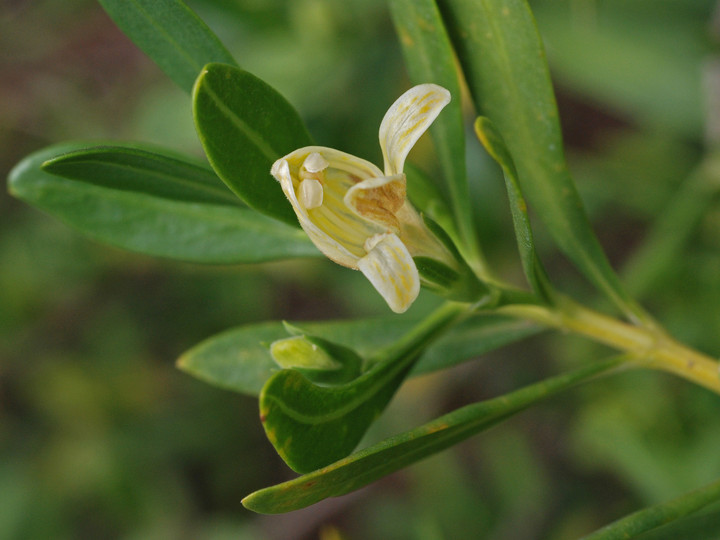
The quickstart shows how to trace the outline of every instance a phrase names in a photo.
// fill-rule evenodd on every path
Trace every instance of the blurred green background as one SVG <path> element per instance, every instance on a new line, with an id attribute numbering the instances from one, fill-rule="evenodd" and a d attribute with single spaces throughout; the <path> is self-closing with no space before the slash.
<path id="1" fill-rule="evenodd" d="M 572 540 L 634 509 L 669 498 L 720 477 L 720 399 L 662 374 L 633 373 L 598 382 L 551 401 L 453 449 L 385 479 L 357 493 L 284 516 L 257 516 L 243 509 L 239 500 L 251 491 L 293 476 L 264 439 L 255 400 L 211 387 L 176 370 L 173 362 L 183 351 L 215 333 L 240 324 L 273 319 L 299 320 L 381 314 L 387 309 L 361 276 L 320 259 L 235 267 L 207 267 L 148 258 L 92 243 L 53 219 L 3 193 L 0 208 L 0 538 L 249 539 L 369 538 L 430 540 L 448 538 Z M 720 23 L 715 0 L 533 0 L 556 86 L 571 167 L 604 247 L 632 290 L 675 336 L 715 356 L 720 350 L 720 60 L 717 54 Z M 4 175 L 29 152 L 62 140 L 140 140 L 200 155 L 187 98 L 116 29 L 94 0 L 8 0 L 0 8 L 0 170 Z M 388 105 L 410 85 L 383 0 L 191 0 L 187 1 L 221 37 L 243 67 L 274 85 L 298 108 L 318 143 L 381 162 L 376 130 Z M 607 353 L 604 349 L 568 336 L 542 335 L 444 373 L 410 381 L 373 431 L 375 438 L 407 429 L 455 407 L 502 393 Z M 513 279 L 521 279 L 501 177 L 469 137 L 471 184 L 484 246 L 494 266 Z M 589 304 L 604 307 L 538 229 L 542 254 L 556 283 Z M 691 538 L 720 538 L 718 509 L 701 518 Z M 420 149 L 410 158 L 432 171 L 433 157 Z M 430 293 L 422 293 L 416 312 L 435 302 Z"/>

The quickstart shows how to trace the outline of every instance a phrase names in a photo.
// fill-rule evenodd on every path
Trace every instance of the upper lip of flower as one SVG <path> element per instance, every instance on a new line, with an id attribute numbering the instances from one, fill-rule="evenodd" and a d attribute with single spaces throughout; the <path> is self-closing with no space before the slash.
<path id="1" fill-rule="evenodd" d="M 302 227 L 321 252 L 339 264 L 361 270 L 385 299 L 394 311 L 404 312 L 417 296 L 419 289 L 419 276 L 411 254 L 403 241 L 403 231 L 410 220 L 415 227 L 419 219 L 406 198 L 404 163 L 411 148 L 450 100 L 450 92 L 434 84 L 422 84 L 409 89 L 390 107 L 380 126 L 379 136 L 384 162 L 384 172 L 370 162 L 334 149 L 318 146 L 300 148 L 278 160 L 272 166 L 271 173 L 280 183 L 295 212 Z"/>

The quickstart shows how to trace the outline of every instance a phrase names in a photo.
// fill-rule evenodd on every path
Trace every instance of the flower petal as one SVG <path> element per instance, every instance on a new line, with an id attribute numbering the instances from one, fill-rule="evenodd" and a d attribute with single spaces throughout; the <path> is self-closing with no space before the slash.
<path id="1" fill-rule="evenodd" d="M 370 249 L 367 255 L 358 261 L 357 266 L 381 295 L 394 312 L 401 313 L 407 310 L 419 294 L 420 284 L 419 275 L 415 264 L 407 249 L 396 234 L 381 234 L 371 239 Z"/>
<path id="2" fill-rule="evenodd" d="M 355 185 L 348 190 L 344 198 L 344 204 L 359 216 L 384 228 L 389 232 L 400 233 L 400 224 L 396 215 L 406 202 L 406 180 L 404 175 L 401 174 L 389 177 L 369 178 Z"/>
<path id="3" fill-rule="evenodd" d="M 344 266 L 355 268 L 359 257 L 349 251 L 340 243 L 326 233 L 312 221 L 307 210 L 298 200 L 288 162 L 284 157 L 274 163 L 270 172 L 280 183 L 283 191 L 290 202 L 298 218 L 299 223 L 310 239 L 322 253 L 335 262 Z"/>
<path id="4" fill-rule="evenodd" d="M 449 91 L 435 84 L 422 84 L 412 88 L 406 92 L 390 107 L 382 121 L 379 132 L 379 137 L 384 159 L 385 175 L 390 176 L 401 173 L 408 153 L 420 137 L 435 119 L 451 98 Z"/>

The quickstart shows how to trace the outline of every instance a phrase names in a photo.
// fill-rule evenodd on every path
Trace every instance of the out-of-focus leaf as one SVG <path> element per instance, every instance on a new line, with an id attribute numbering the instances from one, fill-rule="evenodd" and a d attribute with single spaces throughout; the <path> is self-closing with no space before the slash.
<path id="1" fill-rule="evenodd" d="M 687 17 L 694 10 L 686 8 L 673 11 L 652 3 L 643 8 L 634 3 L 615 4 L 597 3 L 592 20 L 584 20 L 566 6 L 553 1 L 532 4 L 544 37 L 554 77 L 563 85 L 645 125 L 668 128 L 685 136 L 696 137 L 702 134 L 704 123 L 702 71 L 701 66 L 708 56 L 708 22 L 711 18 L 712 2 L 706 2 L 706 7 L 697 7 L 697 11 L 706 11 L 706 17 Z"/>
<path id="2" fill-rule="evenodd" d="M 714 196 L 720 188 L 717 181 L 720 176 L 720 153 L 709 153 L 693 173 L 689 176 L 665 209 L 658 215 L 643 244 L 626 263 L 623 274 L 629 290 L 639 297 L 648 294 L 656 283 L 658 278 L 676 263 L 690 235 L 698 224 L 708 208 L 713 202 Z"/>
<path id="3" fill-rule="evenodd" d="M 491 119 L 504 139 L 517 167 L 519 181 L 525 195 L 547 227 L 560 248 L 589 280 L 632 319 L 645 319 L 645 314 L 624 291 L 593 232 L 574 183 L 568 172 L 565 160 L 556 104 L 543 48 L 532 14 L 525 0 L 439 0 L 441 9 L 479 112 Z"/>
<path id="4" fill-rule="evenodd" d="M 367 359 L 370 367 L 357 378 L 347 383 L 333 386 L 321 386 L 313 383 L 297 370 L 282 370 L 267 381 L 260 394 L 260 417 L 267 436 L 283 460 L 296 472 L 305 473 L 327 465 L 350 454 L 371 424 L 385 408 L 424 349 L 468 313 L 468 306 L 464 304 L 447 303 L 421 321 L 395 343 L 376 353 L 375 358 Z"/>
<path id="5" fill-rule="evenodd" d="M 450 91 L 452 99 L 430 128 L 447 184 L 464 252 L 477 249 L 477 238 L 473 227 L 472 208 L 468 190 L 465 151 L 465 136 L 462 112 L 461 94 L 453 49 L 434 0 L 391 0 L 389 4 L 410 77 L 414 84 L 435 83 Z M 480 253 L 471 253 L 476 259 Z"/>
<path id="6" fill-rule="evenodd" d="M 490 155 L 502 168 L 506 184 L 519 252 L 523 269 L 527 280 L 538 297 L 550 302 L 552 290 L 545 272 L 536 254 L 532 232 L 526 204 L 519 185 L 515 166 L 502 138 L 489 119 L 480 116 L 474 124 L 476 135 Z"/>
<path id="7" fill-rule="evenodd" d="M 217 62 L 235 65 L 235 60 L 222 44 L 217 36 L 181 0 L 99 0 L 101 5 L 121 30 L 141 49 L 176 83 L 185 91 L 189 93 L 201 69 L 208 63 Z"/>
<path id="8" fill-rule="evenodd" d="M 475 434 L 493 426 L 513 415 L 546 398 L 596 376 L 610 372 L 622 362 L 621 357 L 583 367 L 570 373 L 554 377 L 499 397 L 463 407 L 422 426 L 390 438 L 321 469 L 290 481 L 255 492 L 242 500 L 245 507 L 259 513 L 282 513 L 306 507 L 329 497 L 343 495 L 360 488 L 382 477 L 447 448 Z"/>
<path id="9" fill-rule="evenodd" d="M 720 480 L 669 501 L 645 508 L 614 522 L 591 534 L 583 537 L 583 540 L 622 540 L 636 538 L 646 532 L 650 531 L 696 512 L 709 505 L 720 500 Z"/>
<path id="10" fill-rule="evenodd" d="M 133 147 L 112 147 L 90 148 L 86 143 L 68 143 L 44 149 L 27 157 L 12 170 L 9 176 L 9 191 L 15 196 L 43 210 L 97 240 L 140 253 L 195 262 L 212 263 L 256 262 L 293 257 L 320 255 L 302 232 L 234 203 L 210 170 L 192 161 L 184 161 L 170 153 L 166 155 Z M 46 166 L 72 178 L 58 177 L 42 169 Z"/>
<path id="11" fill-rule="evenodd" d="M 181 356 L 177 364 L 179 368 L 200 379 L 217 386 L 250 395 L 258 395 L 265 383 L 279 369 L 269 354 L 268 345 L 274 341 L 287 337 L 287 331 L 281 322 L 271 322 L 250 325 L 226 331 L 199 344 Z M 425 351 L 413 369 L 413 373 L 418 374 L 444 369 L 539 332 L 539 328 L 527 322 L 500 316 L 479 314 L 457 325 Z M 392 317 L 347 321 L 301 322 L 302 329 L 307 332 L 353 349 L 362 356 L 368 358 L 379 349 L 388 346 L 410 330 L 417 321 L 408 317 Z"/>
<path id="12" fill-rule="evenodd" d="M 279 158 L 299 148 L 310 145 L 312 141 L 295 109 L 273 88 L 248 72 L 223 64 L 208 64 L 202 71 L 196 82 L 193 92 L 193 111 L 196 127 L 208 159 L 219 176 L 240 198 L 253 208 L 269 216 L 295 226 L 299 226 L 293 210 L 278 184 L 270 174 L 271 165 Z"/>

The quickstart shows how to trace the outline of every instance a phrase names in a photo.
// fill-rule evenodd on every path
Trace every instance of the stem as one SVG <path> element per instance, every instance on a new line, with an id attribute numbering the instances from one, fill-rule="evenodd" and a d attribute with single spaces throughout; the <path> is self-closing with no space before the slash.
<path id="1" fill-rule="evenodd" d="M 635 358 L 638 366 L 666 371 L 720 394 L 720 364 L 715 360 L 674 340 L 658 327 L 635 326 L 601 314 L 586 308 L 563 296 L 554 307 L 531 305 L 512 305 L 499 308 L 498 312 L 531 320 L 549 327 L 572 332 L 629 353 Z"/>
<path id="2" fill-rule="evenodd" d="M 422 351 L 433 341 L 442 335 L 446 329 L 458 322 L 468 315 L 472 313 L 470 304 L 455 302 L 446 302 L 422 320 L 398 340 L 392 344 L 376 352 L 367 362 L 366 370 L 370 366 L 389 358 L 393 359 L 416 355 Z"/>

